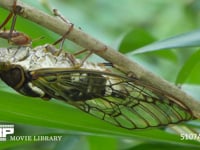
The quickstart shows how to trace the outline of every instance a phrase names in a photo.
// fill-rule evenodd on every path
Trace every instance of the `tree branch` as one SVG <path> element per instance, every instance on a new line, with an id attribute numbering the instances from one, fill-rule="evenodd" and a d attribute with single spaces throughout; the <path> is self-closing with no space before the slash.
<path id="1" fill-rule="evenodd" d="M 131 61 L 123 55 L 112 48 L 99 41 L 81 30 L 77 28 L 73 28 L 67 36 L 66 38 L 81 46 L 90 50 L 94 50 L 95 53 L 110 62 L 116 65 L 119 69 L 128 74 L 128 73 L 132 72 L 136 78 L 153 88 L 151 89 L 159 89 L 162 93 L 166 93 L 166 95 L 169 95 L 174 98 L 174 102 L 178 100 L 188 106 L 196 117 L 200 119 L 200 103 L 184 92 L 180 89 L 161 78 L 146 70 L 135 62 Z M 61 35 L 65 33 L 70 29 L 71 25 L 70 23 L 65 23 L 59 19 L 53 16 L 51 16 L 32 7 L 25 4 L 18 0 L 17 5 L 21 7 L 23 11 L 19 15 L 40 25 L 52 31 Z M 12 8 L 14 0 L 0 0 L 0 6 L 8 10 L 12 11 Z M 99 50 L 105 50 L 101 52 Z"/>

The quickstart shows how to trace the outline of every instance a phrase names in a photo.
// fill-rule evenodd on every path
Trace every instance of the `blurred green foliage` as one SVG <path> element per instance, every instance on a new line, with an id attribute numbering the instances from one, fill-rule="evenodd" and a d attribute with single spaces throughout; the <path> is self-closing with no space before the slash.
<path id="1" fill-rule="evenodd" d="M 50 14 L 52 8 L 56 8 L 69 20 L 74 23 L 76 27 L 80 27 L 84 31 L 118 50 L 153 72 L 176 84 L 182 84 L 182 89 L 199 99 L 200 84 L 199 75 L 200 77 L 199 64 L 199 50 L 197 47 L 200 42 L 198 35 L 200 23 L 200 1 L 196 0 L 175 0 L 177 1 L 167 0 L 163 1 L 159 0 L 120 0 L 116 1 L 108 0 L 85 0 L 84 2 L 81 0 L 48 0 L 34 1 L 22 0 L 24 2 Z M 160 128 L 143 130 L 129 131 L 122 129 L 113 126 L 79 111 L 65 104 L 53 100 L 52 102 L 44 102 L 40 100 L 25 97 L 18 94 L 1 82 L 0 87 L 1 99 L 0 108 L 0 121 L 15 123 L 17 128 L 15 135 L 54 135 L 62 134 L 64 139 L 60 142 L 6 142 L 0 143 L 0 149 L 15 150 L 23 150 L 27 149 L 32 150 L 36 149 L 51 150 L 68 150 L 100 150 L 104 149 L 113 150 L 118 149 L 122 150 L 141 149 L 159 149 L 160 146 L 163 149 L 199 149 L 200 146 L 198 142 L 190 140 L 180 140 L 180 135 L 177 135 Z M 59 36 L 44 28 L 18 16 L 17 20 L 16 29 L 24 32 L 35 39 L 44 35 L 44 39 L 33 42 L 33 46 L 54 42 Z M 180 41 L 180 36 L 168 39 L 167 44 L 162 42 L 151 45 L 151 50 L 148 46 L 145 52 L 135 53 L 148 44 L 181 34 L 188 32 L 188 35 L 182 35 L 185 39 Z M 0 7 L 0 23 L 4 20 L 8 12 Z M 72 50 L 79 48 L 69 42 L 66 42 L 66 48 Z M 0 46 L 5 48 L 9 46 L 5 40 L 0 39 Z M 198 129 L 199 125 L 199 121 L 194 121 L 189 124 Z M 10 23 L 5 28 L 10 29 Z M 157 46 L 162 46 L 155 52 Z M 179 46 L 173 47 L 174 43 Z M 195 47 L 190 47 L 195 43 Z"/>

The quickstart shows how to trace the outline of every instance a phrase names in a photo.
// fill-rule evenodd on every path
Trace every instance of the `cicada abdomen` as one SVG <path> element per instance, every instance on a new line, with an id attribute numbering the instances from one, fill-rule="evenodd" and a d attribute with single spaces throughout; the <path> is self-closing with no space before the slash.
<path id="1" fill-rule="evenodd" d="M 60 56 L 55 55 L 57 49 L 50 45 L 46 46 L 39 46 L 33 49 L 29 48 L 21 48 L 20 50 L 15 48 L 8 49 L 4 49 L 0 53 L 0 71 L 2 80 L 19 92 L 25 95 L 39 97 L 47 99 L 53 98 L 61 100 L 75 106 L 83 111 L 122 128 L 131 129 L 142 129 L 150 127 L 154 127 L 177 123 L 192 119 L 193 115 L 188 107 L 178 100 L 176 102 L 173 97 L 162 92 L 158 89 L 152 88 L 137 79 L 128 77 L 122 74 L 117 74 L 103 66 L 85 61 L 80 67 L 75 67 L 75 64 L 81 63 L 81 61 L 68 54 L 63 52 L 58 55 Z M 13 79 L 7 72 L 12 73 L 14 68 L 14 74 L 18 74 L 18 79 Z M 15 83 L 10 84 L 7 80 L 15 80 Z"/>

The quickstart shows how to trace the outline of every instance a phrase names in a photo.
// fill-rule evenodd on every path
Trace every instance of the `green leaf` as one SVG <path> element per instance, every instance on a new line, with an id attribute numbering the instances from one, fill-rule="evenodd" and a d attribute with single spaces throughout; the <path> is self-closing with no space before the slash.
<path id="1" fill-rule="evenodd" d="M 176 145 L 169 144 L 153 143 L 144 143 L 146 144 L 141 144 L 130 149 L 127 150 L 147 150 L 145 149 L 152 150 L 161 150 L 159 149 L 166 150 L 190 150 L 190 149 L 194 150 L 198 150 L 200 148 L 196 147 L 191 147 Z"/>
<path id="2" fill-rule="evenodd" d="M 93 150 L 105 150 L 107 149 L 112 150 L 116 150 L 118 146 L 118 142 L 116 138 L 108 137 L 91 136 L 90 136 L 87 137 L 89 144 L 90 142 L 90 149 Z"/>
<path id="3" fill-rule="evenodd" d="M 66 146 L 67 148 L 67 150 L 88 150 L 89 148 L 88 144 L 87 139 L 82 136 L 76 136 L 72 135 L 70 136 L 66 136 L 62 138 L 62 141 L 57 144 L 55 148 L 57 150 L 66 150 Z"/>
<path id="4" fill-rule="evenodd" d="M 119 47 L 119 51 L 122 53 L 129 53 L 129 54 L 133 51 L 139 48 L 155 41 L 155 38 L 147 31 L 143 29 L 139 28 L 135 28 L 133 29 L 125 35 L 121 42 Z M 154 51 L 148 55 L 145 59 L 141 58 L 143 60 L 148 60 L 148 57 L 150 60 L 152 56 L 152 59 L 156 59 L 153 57 L 160 58 L 164 58 L 174 62 L 177 60 L 176 55 L 171 51 Z"/>
<path id="5" fill-rule="evenodd" d="M 0 91 L 1 98 L 0 109 L 0 120 L 12 123 L 17 123 L 24 124 L 41 126 L 50 128 L 63 129 L 74 134 L 88 134 L 110 136 L 117 136 L 136 139 L 139 140 L 158 141 L 166 143 L 170 143 L 187 145 L 190 144 L 195 145 L 199 145 L 199 143 L 194 141 L 187 141 L 181 140 L 180 136 L 168 133 L 162 130 L 157 129 L 135 130 L 128 130 L 114 126 L 110 124 L 96 118 L 90 115 L 80 111 L 79 110 L 58 101 L 54 101 L 50 102 L 34 98 L 28 98 L 24 96 L 9 93 Z"/>
<path id="6" fill-rule="evenodd" d="M 197 31 L 194 31 L 178 35 L 164 40 L 153 43 L 138 49 L 131 53 L 132 54 L 136 54 L 148 52 L 153 51 L 164 49 L 179 48 L 192 47 L 196 47 L 200 46 L 200 30 L 195 30 Z"/>
<path id="7" fill-rule="evenodd" d="M 156 40 L 155 39 L 150 33 L 141 28 L 135 28 L 133 29 L 125 35 L 121 42 L 119 47 L 119 51 L 122 53 L 127 53 L 134 50 L 135 49 L 139 48 L 147 44 L 151 43 Z"/>
<path id="8" fill-rule="evenodd" d="M 200 83 L 199 72 L 200 62 L 200 50 L 196 51 L 198 52 L 193 53 L 193 55 L 188 59 L 180 70 L 177 76 L 176 80 L 176 84 L 181 83 L 185 83 L 191 74 L 193 72 L 195 68 L 197 69 L 194 74 L 196 77 L 195 79 L 193 75 L 193 78 L 190 78 L 193 80 L 190 80 L 190 84 L 191 82 L 196 83 L 198 82 L 196 81 L 199 81 L 198 83 Z"/>
<path id="9" fill-rule="evenodd" d="M 0 142 L 1 143 L 0 148 L 0 150 L 4 150 L 10 148 L 16 147 L 20 147 L 20 149 L 28 149 L 30 145 L 31 146 L 33 145 L 38 141 L 34 141 L 32 137 L 32 140 L 24 140 L 8 141 Z M 57 133 L 52 133 L 50 132 L 46 134 L 34 134 L 34 136 L 49 136 L 47 137 L 52 136 L 62 136 L 62 139 L 63 139 L 67 136 L 66 135 Z M 20 136 L 30 136 L 30 134 L 28 135 L 21 135 L 17 134 L 19 135 L 15 135 L 15 137 Z M 54 141 L 52 142 L 51 142 L 52 143 L 50 144 L 55 143 L 56 146 L 58 142 L 59 143 L 60 141 Z M 46 143 L 50 143 L 50 142 L 46 142 Z M 15 130 L 15 131 L 19 132 L 16 130 Z M 69 136 L 68 136 L 69 138 L 71 137 Z M 65 140 L 61 140 L 62 141 L 63 141 Z"/>

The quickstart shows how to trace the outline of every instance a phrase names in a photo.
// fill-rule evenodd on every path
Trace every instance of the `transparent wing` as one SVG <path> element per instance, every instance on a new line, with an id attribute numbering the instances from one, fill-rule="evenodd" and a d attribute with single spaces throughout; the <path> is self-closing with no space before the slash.
<path id="1" fill-rule="evenodd" d="M 184 121 L 189 120 L 193 118 L 191 111 L 183 104 L 177 100 L 177 102 L 172 101 L 173 98 L 163 93 L 156 89 L 150 88 L 142 83 L 135 79 L 129 78 L 114 74 L 105 72 L 80 69 L 69 70 L 65 69 L 40 69 L 42 70 L 37 70 L 32 73 L 31 72 L 33 80 L 32 83 L 42 89 L 45 93 L 54 98 L 63 100 L 70 104 L 74 105 L 83 111 L 115 125 L 123 128 L 132 129 L 140 129 L 149 127 L 153 127 L 177 123 Z"/>

